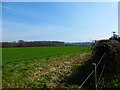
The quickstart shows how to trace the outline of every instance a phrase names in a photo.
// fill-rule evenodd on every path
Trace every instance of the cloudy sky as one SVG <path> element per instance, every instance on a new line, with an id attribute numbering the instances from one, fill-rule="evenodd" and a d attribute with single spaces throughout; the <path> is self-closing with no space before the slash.
<path id="1" fill-rule="evenodd" d="M 31 41 L 39 41 L 37 40 L 44 41 L 54 40 L 57 41 L 73 42 L 84 41 L 90 41 L 94 40 L 105 39 L 111 37 L 112 33 L 112 31 L 118 31 L 118 3 L 116 2 L 15 2 L 3 2 L 2 5 L 2 16 L 3 16 L 2 20 L 3 28 L 2 33 L 3 37 L 3 41 L 16 41 L 20 40 Z"/>

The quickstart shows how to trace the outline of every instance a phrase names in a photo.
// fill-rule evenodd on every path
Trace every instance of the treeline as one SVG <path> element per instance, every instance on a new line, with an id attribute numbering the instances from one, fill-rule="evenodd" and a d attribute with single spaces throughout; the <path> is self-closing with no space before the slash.
<path id="1" fill-rule="evenodd" d="M 20 40 L 17 42 L 2 42 L 2 48 L 13 47 L 38 47 L 51 46 L 65 46 L 64 42 L 54 41 L 31 41 L 27 42 L 27 41 Z"/>

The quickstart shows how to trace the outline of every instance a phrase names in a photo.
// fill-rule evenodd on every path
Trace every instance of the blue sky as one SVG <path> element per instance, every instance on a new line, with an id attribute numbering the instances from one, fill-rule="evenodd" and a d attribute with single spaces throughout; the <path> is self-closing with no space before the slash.
<path id="1" fill-rule="evenodd" d="M 118 9 L 117 2 L 15 2 L 6 2 L 2 3 L 2 14 L 3 28 L 2 33 L 3 37 L 3 41 L 16 41 L 20 40 L 31 41 L 58 41 L 72 42 L 85 41 L 89 41 L 103 39 L 109 38 L 112 34 L 112 31 L 118 31 Z"/>

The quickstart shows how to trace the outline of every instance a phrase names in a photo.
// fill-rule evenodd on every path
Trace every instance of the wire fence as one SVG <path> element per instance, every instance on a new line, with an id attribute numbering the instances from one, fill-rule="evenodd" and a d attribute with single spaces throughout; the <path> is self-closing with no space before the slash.
<path id="1" fill-rule="evenodd" d="M 82 83 L 79 87 L 78 90 L 81 88 L 82 88 L 82 87 L 93 74 L 94 74 L 95 86 L 95 90 L 97 90 L 100 85 L 103 85 L 104 81 L 103 75 L 105 68 L 105 62 L 100 73 L 99 78 L 97 75 L 97 69 L 104 57 L 105 57 L 106 53 L 104 53 L 101 57 L 98 63 L 96 64 L 97 63 L 92 63 L 93 66 L 94 64 L 94 68 L 91 72 Z M 98 79 L 97 80 L 97 78 L 98 78 Z"/>

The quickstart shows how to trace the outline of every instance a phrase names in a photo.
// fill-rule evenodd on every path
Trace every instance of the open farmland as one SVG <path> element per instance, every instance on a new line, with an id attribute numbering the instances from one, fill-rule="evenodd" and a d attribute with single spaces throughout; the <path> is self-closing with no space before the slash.
<path id="1" fill-rule="evenodd" d="M 88 47 L 82 46 L 84 47 L 30 47 L 14 48 L 3 48 L 2 51 L 2 57 L 3 65 L 10 63 L 16 62 L 20 62 L 26 60 L 42 59 L 45 58 L 43 59 L 47 59 L 51 57 L 64 55 L 76 53 L 82 53 L 90 50 L 91 48 L 92 47 Z"/>
<path id="2" fill-rule="evenodd" d="M 73 67 L 80 66 L 82 61 L 87 60 L 87 59 L 90 55 L 91 47 L 85 47 L 81 46 L 83 47 L 32 47 L 14 48 L 3 48 L 3 54 L 2 52 L 3 58 L 3 81 L 2 79 L 3 86 L 1 87 L 6 88 L 50 88 L 57 87 L 61 86 L 58 84 L 65 78 L 63 77 L 69 76 Z"/>

